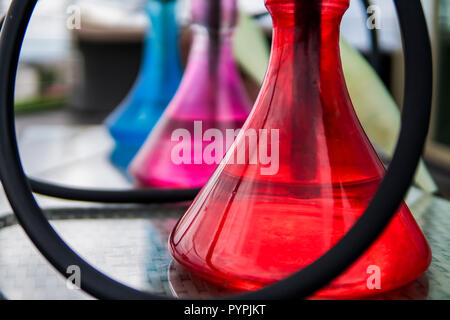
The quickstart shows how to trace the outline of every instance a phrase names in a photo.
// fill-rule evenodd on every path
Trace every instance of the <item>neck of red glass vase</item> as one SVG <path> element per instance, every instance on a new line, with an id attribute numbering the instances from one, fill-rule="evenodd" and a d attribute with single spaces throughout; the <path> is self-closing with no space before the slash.
<path id="1" fill-rule="evenodd" d="M 306 90 L 314 90 L 321 91 L 326 90 L 340 94 L 347 94 L 341 62 L 339 42 L 340 38 L 340 25 L 342 17 L 346 9 L 345 0 L 336 0 L 338 5 L 330 7 L 331 0 L 316 1 L 312 0 L 297 0 L 295 5 L 283 8 L 282 5 L 268 6 L 274 20 L 272 54 L 269 70 L 269 74 L 276 74 L 278 70 L 284 70 L 292 67 L 293 83 L 293 91 L 301 93 Z"/>

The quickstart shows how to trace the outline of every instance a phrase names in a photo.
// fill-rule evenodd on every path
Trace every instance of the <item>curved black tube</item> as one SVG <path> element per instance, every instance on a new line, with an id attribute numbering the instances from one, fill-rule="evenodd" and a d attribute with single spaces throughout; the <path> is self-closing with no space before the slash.
<path id="1" fill-rule="evenodd" d="M 237 297 L 243 299 L 258 299 L 305 298 L 321 288 L 341 273 L 357 259 L 378 237 L 394 215 L 402 201 L 411 183 L 422 153 L 428 129 L 431 109 L 432 83 L 432 72 L 431 49 L 424 14 L 419 0 L 395 0 L 404 40 L 406 70 L 405 79 L 405 95 L 403 113 L 403 121 L 399 141 L 393 160 L 379 189 L 364 214 L 338 244 L 315 262 L 294 275 L 267 288 Z M 111 299 L 161 299 L 161 297 L 130 288 L 111 279 L 88 264 L 69 248 L 52 228 L 34 199 L 26 176 L 21 165 L 15 134 L 14 113 L 14 88 L 20 50 L 28 23 L 37 0 L 13 0 L 0 39 L 0 118 L 0 176 L 6 193 L 19 222 L 38 249 L 60 273 L 66 276 L 67 267 L 74 265 L 80 266 L 82 272 L 81 285 L 82 289 L 98 298 Z"/>

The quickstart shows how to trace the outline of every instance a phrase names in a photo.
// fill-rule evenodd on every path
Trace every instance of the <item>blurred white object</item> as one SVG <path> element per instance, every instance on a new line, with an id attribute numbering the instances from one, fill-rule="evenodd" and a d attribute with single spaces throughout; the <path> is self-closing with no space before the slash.
<path id="1" fill-rule="evenodd" d="M 34 98 L 38 94 L 39 90 L 39 76 L 37 71 L 32 67 L 23 64 L 19 64 L 18 73 L 16 80 L 15 91 L 15 97 L 16 101 L 29 99 Z"/>
<path id="2" fill-rule="evenodd" d="M 79 0 L 74 3 L 80 7 L 82 20 L 83 28 L 87 25 L 100 25 L 105 28 L 111 28 L 118 29 L 123 28 L 141 30 L 147 26 L 148 22 L 146 14 L 141 10 L 136 9 L 142 8 L 141 1 L 130 1 L 132 2 L 125 1 L 103 0 L 91 1 L 93 0 Z"/>
<path id="3" fill-rule="evenodd" d="M 88 38 L 99 38 L 103 40 L 107 39 L 113 41 L 129 40 L 132 38 L 138 40 L 142 39 L 149 23 L 147 16 L 143 10 L 143 5 L 142 1 L 133 1 L 130 3 L 123 1 L 119 2 L 111 0 L 99 0 L 95 1 L 89 0 L 77 0 L 74 5 L 78 6 L 81 17 L 80 28 L 76 28 L 72 31 L 79 37 Z"/>
<path id="4" fill-rule="evenodd" d="M 364 7 L 361 0 L 350 0 L 350 8 L 345 15 L 342 22 L 341 31 L 345 39 L 354 47 L 366 52 L 370 50 L 370 44 L 368 36 L 369 31 L 366 25 L 367 18 Z M 401 39 L 394 2 L 391 0 L 371 0 L 371 4 L 378 8 L 381 21 L 379 21 L 380 27 L 378 31 L 379 35 L 380 47 L 384 52 L 394 52 L 401 49 Z"/>
<path id="5" fill-rule="evenodd" d="M 66 20 L 68 16 L 65 9 L 70 5 L 71 1 L 67 0 L 39 0 L 28 27 L 25 39 L 21 53 L 21 61 L 25 62 L 49 64 L 58 61 L 64 60 L 67 56 L 70 48 L 69 31 L 66 27 Z"/>
<path id="6" fill-rule="evenodd" d="M 238 0 L 239 7 L 243 10 L 250 14 L 255 14 L 263 12 L 266 10 L 264 3 L 264 0 Z"/>

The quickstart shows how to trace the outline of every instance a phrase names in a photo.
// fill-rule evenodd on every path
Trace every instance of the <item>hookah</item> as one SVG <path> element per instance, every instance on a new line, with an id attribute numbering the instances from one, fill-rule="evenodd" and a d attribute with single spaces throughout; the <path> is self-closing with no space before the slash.
<path id="1" fill-rule="evenodd" d="M 232 52 L 232 34 L 237 21 L 237 9 L 236 0 L 195 0 L 191 2 L 193 22 L 193 42 L 185 73 L 181 84 L 174 98 L 151 133 L 144 145 L 130 165 L 130 171 L 140 186 L 162 188 L 194 188 L 204 186 L 230 146 L 226 143 L 221 143 L 229 130 L 235 131 L 241 128 L 250 113 L 251 105 L 244 88 Z M 215 147 L 208 154 L 208 145 Z M 204 141 L 207 136 L 209 141 Z"/>
<path id="2" fill-rule="evenodd" d="M 431 52 L 424 14 L 419 0 L 395 0 L 403 37 L 405 56 L 405 93 L 402 128 L 394 157 L 382 181 L 377 163 L 356 121 L 345 124 L 343 128 L 353 128 L 357 136 L 345 150 L 363 146 L 363 155 L 355 159 L 359 168 L 365 168 L 368 162 L 370 170 L 367 174 L 377 178 L 362 201 L 368 206 L 358 205 L 358 216 L 351 220 L 352 225 L 340 239 L 334 239 L 312 263 L 286 278 L 261 289 L 259 284 L 254 292 L 245 293 L 233 298 L 246 299 L 287 299 L 308 297 L 331 282 L 362 256 L 373 243 L 377 244 L 397 218 L 399 207 L 405 217 L 409 213 L 403 203 L 403 199 L 411 183 L 422 152 L 429 125 L 432 88 L 432 73 Z M 3 186 L 17 218 L 31 240 L 52 265 L 64 276 L 69 265 L 78 265 L 82 271 L 81 288 L 95 297 L 109 299 L 159 299 L 163 298 L 153 294 L 136 290 L 115 281 L 93 268 L 68 247 L 52 228 L 33 197 L 33 192 L 69 199 L 118 203 L 127 202 L 174 202 L 192 199 L 198 189 L 166 189 L 123 191 L 87 190 L 65 188 L 27 178 L 22 167 L 16 141 L 14 121 L 14 83 L 20 50 L 29 20 L 37 0 L 14 0 L 7 14 L 0 38 L 0 152 L 0 174 Z M 334 28 L 313 28 L 328 15 L 336 17 L 325 23 L 338 23 L 336 11 L 342 11 L 347 1 L 341 0 L 306 1 L 302 0 L 266 0 L 276 24 L 291 30 L 296 22 L 308 25 L 309 32 L 294 32 L 284 31 L 289 38 L 308 40 L 298 49 L 284 53 L 293 56 L 302 56 L 317 60 L 317 53 L 322 51 L 320 46 L 322 38 L 337 36 Z M 324 79 L 339 71 L 340 64 L 335 64 L 333 53 L 329 53 L 328 59 L 311 65 L 311 70 L 303 64 L 292 65 L 280 79 L 289 85 L 289 92 L 293 92 L 298 85 L 302 90 L 312 87 L 306 98 L 320 106 L 316 80 L 302 78 L 302 72 Z M 249 192 L 227 192 L 231 186 L 249 183 L 241 178 L 241 167 L 229 164 L 228 160 L 235 151 L 231 149 L 205 189 L 217 189 L 219 185 L 224 191 L 218 205 L 244 198 Z M 312 173 L 318 173 L 327 159 L 315 163 L 314 158 L 321 156 L 322 145 L 310 143 L 315 149 L 284 157 L 280 162 L 280 172 L 285 173 L 292 169 L 293 177 L 314 181 Z M 267 108 L 264 97 L 274 81 L 269 73 L 261 94 L 246 126 L 262 127 L 256 110 Z M 191 212 L 201 212 L 206 196 L 199 196 L 172 235 L 172 253 L 176 254 L 176 242 L 180 229 L 185 223 Z M 347 173 L 335 168 L 320 177 L 343 177 L 342 183 L 359 177 L 351 167 Z M 333 195 L 334 188 L 312 188 L 320 195 Z M 258 186 L 258 172 L 252 168 L 249 178 L 250 184 Z M 291 197 L 309 193 L 308 188 L 297 188 L 293 187 Z M 344 96 L 330 101 L 349 107 L 348 96 Z M 300 123 L 306 119 L 290 118 L 290 128 L 302 127 Z M 313 164 L 311 172 L 304 172 L 297 162 Z M 282 63 L 275 61 L 272 54 L 270 70 L 277 70 Z M 274 175 L 270 182 L 276 192 L 279 176 Z M 421 242 L 419 230 L 412 226 L 414 237 Z M 255 224 L 253 232 L 267 233 L 265 229 L 257 230 L 263 224 Z M 327 97 L 334 97 L 335 90 L 327 93 L 324 87 L 321 93 Z M 426 247 L 419 258 L 426 265 Z M 346 109 L 346 116 L 355 121 L 351 112 Z M 341 160 L 337 152 L 336 164 L 338 169 Z M 317 110 L 295 110 L 295 112 L 317 112 Z M 337 88 L 343 79 L 334 79 Z M 275 48 L 283 45 L 282 41 L 274 44 Z M 299 225 L 292 226 L 300 233 Z M 291 248 L 293 255 L 298 246 Z M 334 44 L 322 44 L 331 48 Z M 325 67 L 330 64 L 330 73 Z M 284 165 L 289 161 L 290 169 Z M 312 157 L 306 153 L 316 153 Z M 271 121 L 278 121 L 275 116 Z M 298 97 L 297 101 L 305 101 Z"/>
<path id="3" fill-rule="evenodd" d="M 178 47 L 178 30 L 175 18 L 175 0 L 149 0 L 146 6 L 146 11 L 151 23 L 146 35 L 142 66 L 136 83 L 124 101 L 106 120 L 106 124 L 117 145 L 111 155 L 111 161 L 120 168 L 126 168 L 141 146 L 175 93 L 181 80 L 182 70 Z"/>
<path id="4" fill-rule="evenodd" d="M 173 257 L 190 271 L 229 289 L 256 289 L 285 278 L 312 263 L 342 238 L 364 211 L 384 175 L 384 167 L 358 121 L 345 86 L 339 51 L 339 28 L 341 19 L 349 4 L 349 0 L 293 1 L 265 0 L 274 23 L 272 54 L 268 70 L 253 111 L 228 154 L 175 228 L 170 238 L 170 247 Z M 360 297 L 371 293 L 366 284 L 367 270 L 371 265 L 382 269 L 383 289 L 389 291 L 405 285 L 419 277 L 428 267 L 431 261 L 431 250 L 407 206 L 403 203 L 384 233 L 354 265 L 317 295 L 321 297 Z M 248 132 L 265 132 L 271 139 L 260 137 L 256 146 L 251 146 Z M 271 150 L 272 162 L 270 168 L 261 153 L 261 149 Z M 242 150 L 249 150 L 247 161 L 237 161 Z"/>

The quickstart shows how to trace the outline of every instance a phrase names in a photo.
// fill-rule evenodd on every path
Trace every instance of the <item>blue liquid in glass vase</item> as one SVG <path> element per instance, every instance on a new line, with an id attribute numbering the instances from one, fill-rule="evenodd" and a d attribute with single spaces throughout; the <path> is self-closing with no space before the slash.
<path id="1" fill-rule="evenodd" d="M 151 21 L 146 37 L 141 70 L 134 87 L 118 108 L 106 119 L 105 123 L 116 143 L 115 148 L 111 155 L 111 160 L 117 167 L 125 169 L 138 151 L 176 92 L 182 77 L 182 68 L 180 60 L 178 44 L 178 27 L 176 21 L 175 12 L 176 0 L 149 0 L 146 6 L 146 11 Z"/>

